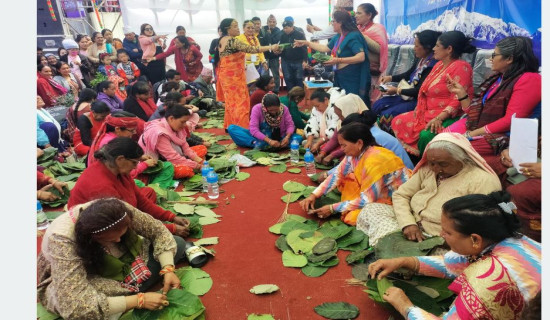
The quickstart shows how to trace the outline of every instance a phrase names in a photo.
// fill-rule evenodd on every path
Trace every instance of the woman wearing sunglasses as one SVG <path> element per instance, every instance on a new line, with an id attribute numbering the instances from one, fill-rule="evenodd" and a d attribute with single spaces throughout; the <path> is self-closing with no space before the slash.
<path id="1" fill-rule="evenodd" d="M 165 42 L 167 35 L 157 35 L 150 24 L 145 23 L 141 25 L 139 38 L 139 43 L 143 52 L 142 61 L 145 61 L 146 67 L 145 74 L 150 82 L 154 84 L 155 83 L 165 79 L 165 59 L 154 60 L 150 61 L 158 54 L 162 53 L 166 46 Z"/>

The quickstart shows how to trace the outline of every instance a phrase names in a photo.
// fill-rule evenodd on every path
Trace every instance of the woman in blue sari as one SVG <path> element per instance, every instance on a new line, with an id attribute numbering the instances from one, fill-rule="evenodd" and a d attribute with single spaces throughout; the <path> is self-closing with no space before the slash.
<path id="1" fill-rule="evenodd" d="M 304 40 L 295 40 L 294 45 L 296 47 L 306 45 L 314 50 L 330 53 L 332 59 L 324 63 L 326 65 L 332 65 L 335 71 L 334 82 L 335 86 L 345 89 L 346 93 L 354 93 L 361 97 L 365 102 L 368 107 L 370 107 L 369 89 L 371 84 L 370 65 L 367 55 L 367 44 L 363 36 L 352 19 L 348 12 L 341 11 L 337 11 L 333 13 L 332 25 L 334 30 L 337 34 L 325 45 Z"/>

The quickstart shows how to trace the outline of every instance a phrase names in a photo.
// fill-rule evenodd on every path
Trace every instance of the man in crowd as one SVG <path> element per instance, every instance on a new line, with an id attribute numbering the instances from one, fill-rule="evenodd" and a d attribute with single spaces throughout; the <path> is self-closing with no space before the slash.
<path id="1" fill-rule="evenodd" d="M 303 87 L 304 71 L 304 67 L 307 66 L 307 47 L 295 47 L 290 46 L 285 48 L 281 54 L 281 60 L 284 79 L 288 90 L 296 86 Z M 293 44 L 295 40 L 306 40 L 305 35 L 295 29 L 293 22 L 287 20 L 283 24 L 283 33 L 280 38 L 281 43 L 288 43 Z"/>
<path id="2" fill-rule="evenodd" d="M 267 20 L 267 25 L 263 27 L 264 38 L 259 37 L 260 45 L 264 46 L 268 46 L 279 43 L 282 32 L 277 26 L 277 21 L 274 15 L 270 15 Z M 268 66 L 275 81 L 275 87 L 273 92 L 278 94 L 280 85 L 279 62 L 280 53 L 270 52 L 268 51 L 263 53 L 268 62 Z"/>

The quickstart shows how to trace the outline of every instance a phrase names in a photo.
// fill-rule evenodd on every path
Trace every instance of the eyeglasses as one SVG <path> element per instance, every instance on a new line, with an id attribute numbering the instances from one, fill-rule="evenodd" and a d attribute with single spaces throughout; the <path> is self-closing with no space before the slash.
<path id="1" fill-rule="evenodd" d="M 153 28 L 144 28 L 144 31 L 153 31 Z"/>
<path id="2" fill-rule="evenodd" d="M 497 54 L 493 52 L 491 56 L 491 59 L 493 59 L 497 56 L 502 56 L 502 54 Z"/>

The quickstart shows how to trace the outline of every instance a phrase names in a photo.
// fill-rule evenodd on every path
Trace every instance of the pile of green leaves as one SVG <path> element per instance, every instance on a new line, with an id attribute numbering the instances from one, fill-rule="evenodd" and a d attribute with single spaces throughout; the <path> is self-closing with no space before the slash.
<path id="1" fill-rule="evenodd" d="M 53 164 L 54 159 L 58 152 L 57 148 L 51 147 L 50 147 L 43 149 L 44 153 L 44 154 L 38 158 L 37 159 L 37 164 L 41 166 L 48 167 Z"/>
<path id="2" fill-rule="evenodd" d="M 243 155 L 256 162 L 261 165 L 268 166 L 274 166 L 278 168 L 269 171 L 282 173 L 282 172 L 286 171 L 287 167 L 285 163 L 289 160 L 291 154 L 287 153 L 280 154 L 273 152 L 269 152 L 265 150 L 252 149 L 244 152 Z"/>
<path id="3" fill-rule="evenodd" d="M 399 257 L 420 256 L 428 255 L 432 249 L 445 243 L 444 238 L 437 236 L 431 237 L 420 242 L 412 241 L 406 239 L 401 231 L 398 231 L 387 235 L 379 240 L 375 248 L 376 259 L 387 259 Z"/>
<path id="4" fill-rule="evenodd" d="M 161 310 L 134 309 L 132 313 L 132 320 L 161 320 L 184 319 L 190 320 L 197 319 L 206 319 L 204 314 L 205 308 L 198 296 L 184 289 L 172 289 L 167 293 L 167 297 L 170 304 Z"/>
<path id="5" fill-rule="evenodd" d="M 454 293 L 447 288 L 453 280 L 449 279 L 444 279 L 432 277 L 420 276 L 415 276 L 409 281 L 384 278 L 381 280 L 371 279 L 366 282 L 367 290 L 365 290 L 371 299 L 380 304 L 391 309 L 391 305 L 383 299 L 383 294 L 389 287 L 394 286 L 402 289 L 413 304 L 427 311 L 436 315 L 440 315 L 448 310 L 454 299 Z"/>
<path id="6" fill-rule="evenodd" d="M 200 137 L 204 141 L 213 144 L 219 141 L 227 140 L 231 140 L 231 137 L 228 135 L 216 135 L 212 133 L 208 132 L 194 132 L 193 134 Z"/>
<path id="7" fill-rule="evenodd" d="M 218 175 L 219 180 L 225 179 L 227 180 L 235 178 L 237 172 L 236 165 L 237 165 L 236 161 L 230 160 L 226 157 L 216 157 L 209 160 L 209 164 L 214 170 Z"/>
<path id="8" fill-rule="evenodd" d="M 270 227 L 269 231 L 280 236 L 275 243 L 276 247 L 283 252 L 282 257 L 283 265 L 287 267 L 299 267 L 306 276 L 311 277 L 318 277 L 322 275 L 331 267 L 336 266 L 339 262 L 337 255 L 338 250 L 345 250 L 353 252 L 362 251 L 368 249 L 368 237 L 361 231 L 352 226 L 349 226 L 337 219 L 332 219 L 327 221 L 320 226 L 314 221 L 297 215 L 289 214 L 286 222 L 279 223 Z"/>
<path id="9" fill-rule="evenodd" d="M 333 302 L 331 303 L 324 303 L 315 307 L 314 310 L 317 314 L 329 319 L 355 319 L 359 314 L 359 309 L 355 305 L 344 302 Z"/>
<path id="10" fill-rule="evenodd" d="M 313 54 L 312 53 L 312 58 L 316 60 L 321 63 L 327 62 L 327 61 L 331 60 L 331 56 L 328 55 L 321 52 L 317 52 Z"/>
<path id="11" fill-rule="evenodd" d="M 70 196 L 70 191 L 67 187 L 63 187 L 63 194 L 57 189 L 53 187 L 51 187 L 48 191 L 54 194 L 60 198 L 57 199 L 52 201 L 48 201 L 42 200 L 41 203 L 49 206 L 50 207 L 56 207 L 63 206 L 67 203 Z"/>
<path id="12" fill-rule="evenodd" d="M 143 173 L 148 174 L 155 174 L 159 172 L 163 169 L 164 165 L 163 161 L 158 160 L 156 165 L 152 167 L 148 167 L 147 169 L 143 171 Z"/>
<path id="13" fill-rule="evenodd" d="M 198 174 L 195 174 L 195 175 L 184 182 L 184 187 L 186 191 L 202 191 L 202 175 Z"/>
<path id="14" fill-rule="evenodd" d="M 291 203 L 307 197 L 315 190 L 315 186 L 307 186 L 297 182 L 289 180 L 283 184 L 283 188 L 287 193 L 280 198 L 285 203 Z M 335 189 L 324 195 L 316 200 L 315 204 L 315 208 L 318 208 L 328 204 L 333 204 L 339 202 L 341 198 L 339 191 Z"/>

